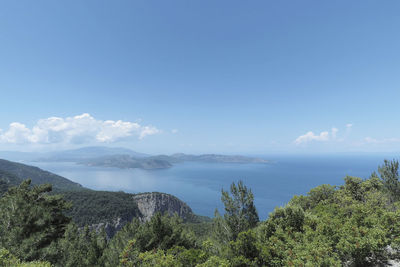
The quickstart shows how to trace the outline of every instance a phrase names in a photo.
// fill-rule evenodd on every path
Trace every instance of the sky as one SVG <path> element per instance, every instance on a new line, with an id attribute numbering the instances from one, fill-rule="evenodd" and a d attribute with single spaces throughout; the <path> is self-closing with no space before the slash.
<path id="1" fill-rule="evenodd" d="M 245 1 L 241 0 L 163 1 L 143 0 L 113 1 L 89 0 L 53 1 L 7 0 L 0 2 L 0 150 L 37 151 L 64 149 L 91 145 L 120 146 L 147 153 L 216 153 L 239 154 L 302 153 L 397 153 L 400 149 L 400 49 L 400 1 L 319 1 Z"/>

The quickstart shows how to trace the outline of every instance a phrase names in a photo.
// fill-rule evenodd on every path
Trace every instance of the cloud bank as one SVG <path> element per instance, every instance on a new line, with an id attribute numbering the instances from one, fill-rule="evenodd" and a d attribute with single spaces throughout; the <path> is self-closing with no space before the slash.
<path id="1" fill-rule="evenodd" d="M 324 142 L 328 141 L 337 140 L 337 134 L 340 130 L 334 127 L 333 127 L 330 132 L 326 131 L 323 131 L 319 134 L 314 134 L 314 132 L 310 131 L 303 135 L 302 135 L 295 139 L 294 143 L 297 145 L 300 145 L 308 143 L 314 141 Z M 352 127 L 347 125 L 346 125 L 347 128 Z"/>
<path id="2" fill-rule="evenodd" d="M 318 135 L 315 134 L 311 131 L 310 131 L 305 134 L 298 137 L 294 142 L 297 146 L 298 145 L 306 143 L 313 141 L 328 141 L 329 139 L 329 132 L 326 131 L 322 132 Z"/>
<path id="3" fill-rule="evenodd" d="M 151 125 L 145 126 L 135 122 L 129 122 L 120 120 L 116 121 L 112 120 L 98 120 L 86 113 L 72 117 L 63 118 L 57 117 L 51 117 L 44 119 L 40 119 L 31 129 L 19 122 L 14 122 L 9 125 L 9 129 L 5 131 L 0 131 L 0 142 L 4 143 L 21 144 L 47 144 L 64 143 L 79 144 L 92 142 L 105 143 L 110 143 L 118 141 L 125 138 L 134 137 L 141 139 L 149 135 L 157 134 L 161 131 Z"/>

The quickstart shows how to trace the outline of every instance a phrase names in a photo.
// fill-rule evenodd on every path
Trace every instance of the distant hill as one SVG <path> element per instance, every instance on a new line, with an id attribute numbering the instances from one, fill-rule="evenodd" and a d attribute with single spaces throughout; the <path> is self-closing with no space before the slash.
<path id="1" fill-rule="evenodd" d="M 106 167 L 127 168 L 131 168 L 152 169 L 159 169 L 168 168 L 173 165 L 168 161 L 156 158 L 151 157 L 143 158 L 139 158 L 133 157 L 129 155 L 114 155 L 110 156 L 106 156 L 90 159 L 84 159 L 76 163 L 89 166 L 102 166 Z"/>
<path id="2" fill-rule="evenodd" d="M 13 151 L 0 151 L 0 159 L 5 159 L 13 161 L 31 161 L 35 159 L 44 155 L 44 153 L 23 152 Z"/>
<path id="3" fill-rule="evenodd" d="M 0 175 L 2 172 L 6 178 L 7 176 L 11 184 L 19 184 L 23 180 L 27 179 L 31 179 L 33 185 L 40 184 L 49 183 L 53 185 L 53 190 L 81 190 L 82 186 L 65 178 L 60 176 L 41 169 L 37 167 L 27 165 L 6 160 L 0 159 Z M 19 178 L 19 181 L 15 180 Z"/>
<path id="4" fill-rule="evenodd" d="M 47 153 L 39 158 L 37 158 L 37 161 L 44 161 L 48 162 L 55 161 L 65 161 L 76 162 L 81 160 L 93 158 L 102 157 L 113 155 L 128 155 L 133 157 L 138 158 L 148 157 L 148 154 L 140 153 L 129 149 L 123 148 L 117 148 L 98 146 L 93 147 L 85 147 L 77 149 L 60 151 L 56 152 Z"/>
<path id="5" fill-rule="evenodd" d="M 1 158 L 13 161 L 23 162 L 44 161 L 42 162 L 63 161 L 67 161 L 74 162 L 83 159 L 105 156 L 114 155 L 122 155 L 120 154 L 129 155 L 138 158 L 148 157 L 151 155 L 147 154 L 138 152 L 128 149 L 119 147 L 91 146 L 93 147 L 85 147 L 76 149 L 56 151 L 54 152 L 29 152 L 7 151 L 0 151 L 0 158 Z"/>
<path id="6" fill-rule="evenodd" d="M 237 155 L 228 155 L 210 154 L 194 155 L 179 153 L 169 156 L 172 158 L 181 161 L 196 161 L 200 162 L 219 163 L 269 163 L 269 161 L 263 159 L 243 156 Z"/>
<path id="7" fill-rule="evenodd" d="M 76 162 L 74 163 L 90 166 L 98 166 L 122 168 L 160 169 L 172 167 L 174 164 L 187 161 L 211 163 L 232 163 L 236 164 L 257 163 L 269 163 L 269 161 L 263 159 L 236 155 L 207 154 L 197 155 L 193 155 L 181 153 L 177 153 L 172 155 L 158 155 L 154 156 L 119 147 L 91 146 L 93 147 L 85 147 L 77 149 L 43 153 L 0 151 L 0 155 L 12 160 L 29 162 Z"/>
<path id="8" fill-rule="evenodd" d="M 268 161 L 263 159 L 241 156 L 220 155 L 216 154 L 192 155 L 185 154 L 179 153 L 181 154 L 174 154 L 170 156 L 164 155 L 153 156 L 142 158 L 138 158 L 127 155 L 112 155 L 108 156 L 85 159 L 77 161 L 77 163 L 89 166 L 98 166 L 122 168 L 130 168 L 153 169 L 160 169 L 172 167 L 174 164 L 187 161 L 214 163 L 233 163 L 237 164 L 254 163 L 268 163 Z"/>

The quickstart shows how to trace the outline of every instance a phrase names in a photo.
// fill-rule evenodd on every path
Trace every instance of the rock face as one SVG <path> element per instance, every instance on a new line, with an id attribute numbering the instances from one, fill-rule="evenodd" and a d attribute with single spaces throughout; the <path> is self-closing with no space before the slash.
<path id="1" fill-rule="evenodd" d="M 142 215 L 141 220 L 144 221 L 149 221 L 152 216 L 157 212 L 166 213 L 166 212 L 171 215 L 177 214 L 179 216 L 184 219 L 192 214 L 192 210 L 188 205 L 177 198 L 171 195 L 163 193 L 144 193 L 142 194 L 134 195 L 133 199 L 137 204 L 138 208 Z"/>
<path id="2" fill-rule="evenodd" d="M 193 215 L 191 208 L 185 203 L 174 196 L 168 194 L 162 193 L 154 192 L 152 193 L 141 193 L 143 194 L 132 195 L 133 204 L 136 204 L 140 212 L 138 219 L 143 222 L 149 221 L 154 214 L 158 212 L 163 214 L 167 212 L 171 216 L 175 214 L 175 213 L 183 219 L 186 219 Z M 95 230 L 98 232 L 104 229 L 106 233 L 108 239 L 112 238 L 123 226 L 131 221 L 135 216 L 134 215 L 126 217 L 116 217 L 111 221 L 105 222 L 101 222 L 91 225 L 89 229 Z"/>
<path id="3" fill-rule="evenodd" d="M 133 218 L 130 220 L 124 220 L 119 217 L 110 222 L 94 224 L 90 226 L 90 230 L 94 230 L 98 233 L 103 229 L 105 230 L 106 236 L 108 240 L 112 238 L 118 231 L 122 229 L 122 227 L 133 219 Z"/>

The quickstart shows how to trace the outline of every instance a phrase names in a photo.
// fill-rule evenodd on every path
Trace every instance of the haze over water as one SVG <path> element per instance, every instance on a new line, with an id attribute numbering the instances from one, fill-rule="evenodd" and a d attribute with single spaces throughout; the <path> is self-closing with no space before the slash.
<path id="1" fill-rule="evenodd" d="M 265 219 L 274 208 L 286 204 L 294 195 L 305 194 L 313 187 L 323 184 L 341 185 L 346 175 L 368 178 L 383 162 L 384 156 L 281 156 L 272 158 L 269 156 L 264 158 L 272 160 L 271 164 L 230 164 L 187 162 L 174 165 L 172 168 L 159 170 L 124 169 L 97 167 L 90 167 L 68 163 L 31 163 L 31 164 L 60 175 L 91 189 L 115 191 L 121 190 L 129 193 L 148 192 L 165 192 L 176 196 L 188 204 L 196 214 L 213 216 L 216 207 L 223 212 L 223 206 L 220 200 L 221 189 L 228 190 L 231 183 L 243 180 L 246 185 L 251 188 L 255 196 L 255 202 L 261 219 Z"/>

